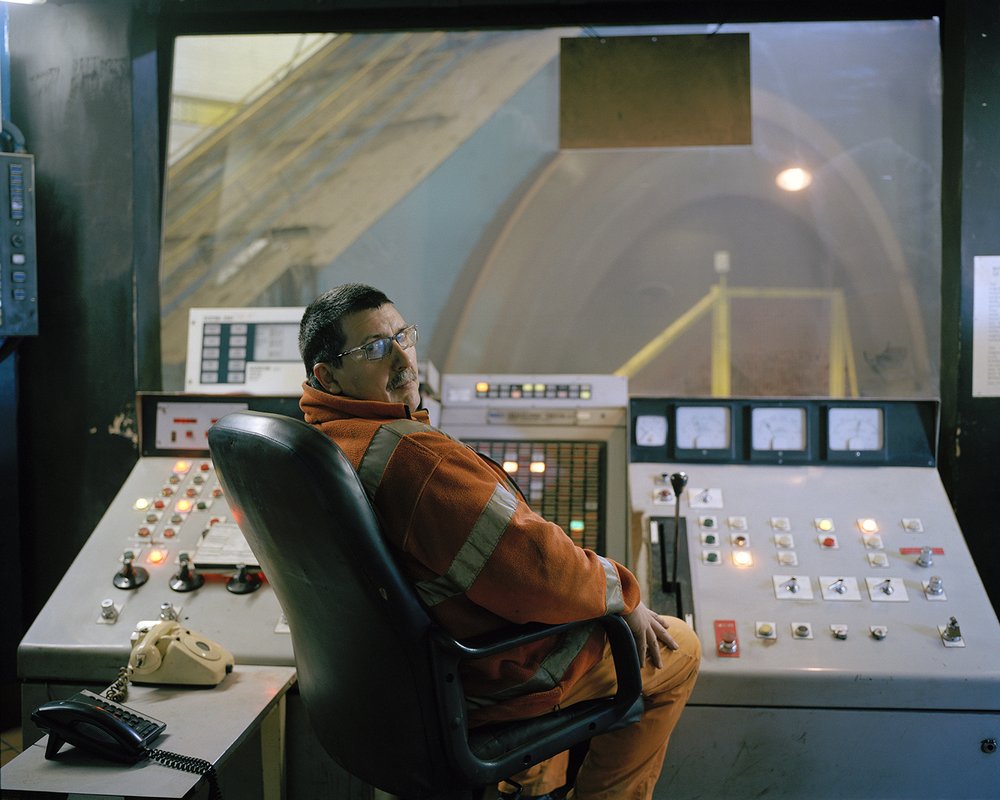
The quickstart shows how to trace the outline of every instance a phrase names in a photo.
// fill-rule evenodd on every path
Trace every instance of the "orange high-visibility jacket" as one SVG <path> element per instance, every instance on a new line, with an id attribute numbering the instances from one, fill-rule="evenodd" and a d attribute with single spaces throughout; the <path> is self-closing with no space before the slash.
<path id="1" fill-rule="evenodd" d="M 327 393 L 304 384 L 300 404 L 307 422 L 315 424 L 341 448 L 359 475 L 386 535 L 432 616 L 450 633 L 460 639 L 496 630 L 510 623 L 558 623 L 633 611 L 641 597 L 637 580 L 624 566 L 575 544 L 561 528 L 531 511 L 501 468 L 428 424 L 426 411 L 411 412 L 405 404 L 357 400 Z M 566 690 L 600 658 L 605 638 L 598 628 L 546 639 L 494 657 L 467 663 L 463 674 L 473 722 L 525 718 L 556 708 Z"/>

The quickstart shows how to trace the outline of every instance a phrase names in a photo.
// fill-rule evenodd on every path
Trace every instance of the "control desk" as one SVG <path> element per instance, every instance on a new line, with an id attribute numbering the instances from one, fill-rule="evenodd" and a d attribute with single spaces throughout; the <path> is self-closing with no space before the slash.
<path id="1" fill-rule="evenodd" d="M 672 744 L 661 784 L 671 797 L 844 797 L 988 797 L 1000 777 L 1000 628 L 934 466 L 935 402 L 680 400 L 643 398 L 631 400 L 630 493 L 633 511 L 641 511 L 652 602 L 657 611 L 680 611 L 697 630 L 703 647 L 702 674 Z M 682 533 L 675 548 L 674 526 Z"/>
<path id="2" fill-rule="evenodd" d="M 18 651 L 18 669 L 22 684 L 22 713 L 27 743 L 38 733 L 28 717 L 32 709 L 53 696 L 49 684 L 60 684 L 64 693 L 77 686 L 100 689 L 110 684 L 127 661 L 132 647 L 131 634 L 141 622 L 173 618 L 227 647 L 239 665 L 294 665 L 291 642 L 276 599 L 233 520 L 210 459 L 207 444 L 207 428 L 228 412 L 250 408 L 301 417 L 296 398 L 145 394 L 140 396 L 141 458 L 21 642 Z"/>

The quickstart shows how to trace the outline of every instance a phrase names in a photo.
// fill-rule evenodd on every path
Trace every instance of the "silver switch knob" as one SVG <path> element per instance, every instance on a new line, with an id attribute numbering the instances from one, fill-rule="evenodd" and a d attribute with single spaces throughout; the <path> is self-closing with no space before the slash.
<path id="1" fill-rule="evenodd" d="M 110 622 L 116 621 L 118 617 L 118 611 L 116 608 L 112 599 L 108 598 L 101 601 L 101 618 Z"/>

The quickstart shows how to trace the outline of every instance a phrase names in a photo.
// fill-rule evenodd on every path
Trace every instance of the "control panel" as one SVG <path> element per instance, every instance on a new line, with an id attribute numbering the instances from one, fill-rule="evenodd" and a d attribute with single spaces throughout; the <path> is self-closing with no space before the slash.
<path id="1" fill-rule="evenodd" d="M 217 419 L 234 410 L 251 409 L 278 412 L 301 418 L 296 398 L 175 395 L 140 395 L 142 456 L 18 647 L 18 670 L 23 681 L 74 681 L 107 685 L 127 661 L 131 645 L 130 636 L 139 622 L 176 619 L 223 644 L 241 664 L 293 664 L 291 645 L 280 607 L 234 521 L 207 450 L 207 428 Z"/>
<path id="2" fill-rule="evenodd" d="M 631 401 L 629 492 L 644 538 L 637 571 L 648 579 L 650 605 L 663 613 L 681 613 L 697 631 L 704 652 L 699 680 L 676 733 L 661 783 L 672 797 L 984 797 L 1000 766 L 994 755 L 1000 728 L 1000 627 L 935 469 L 936 404 L 932 401 L 714 400 L 699 401 L 643 398 Z M 949 768 L 929 773 L 907 766 L 937 758 Z M 874 750 L 859 746 L 857 736 L 871 734 L 881 743 Z"/>
<path id="3" fill-rule="evenodd" d="M 16 336 L 37 335 L 38 331 L 37 263 L 35 235 L 34 172 L 33 156 L 20 153 L 0 153 L 0 336 Z"/>

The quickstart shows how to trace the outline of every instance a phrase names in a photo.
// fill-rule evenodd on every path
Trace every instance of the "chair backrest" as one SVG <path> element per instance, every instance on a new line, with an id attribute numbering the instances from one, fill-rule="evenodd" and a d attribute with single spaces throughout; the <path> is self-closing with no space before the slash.
<path id="1" fill-rule="evenodd" d="M 220 481 L 235 517 L 284 611 L 290 628 L 301 695 L 321 744 L 345 769 L 368 783 L 395 794 L 425 793 L 447 776 L 429 661 L 430 619 L 384 543 L 376 516 L 355 472 L 340 449 L 318 430 L 303 422 L 278 415 L 248 411 L 229 414 L 209 429 L 209 444 Z"/>

